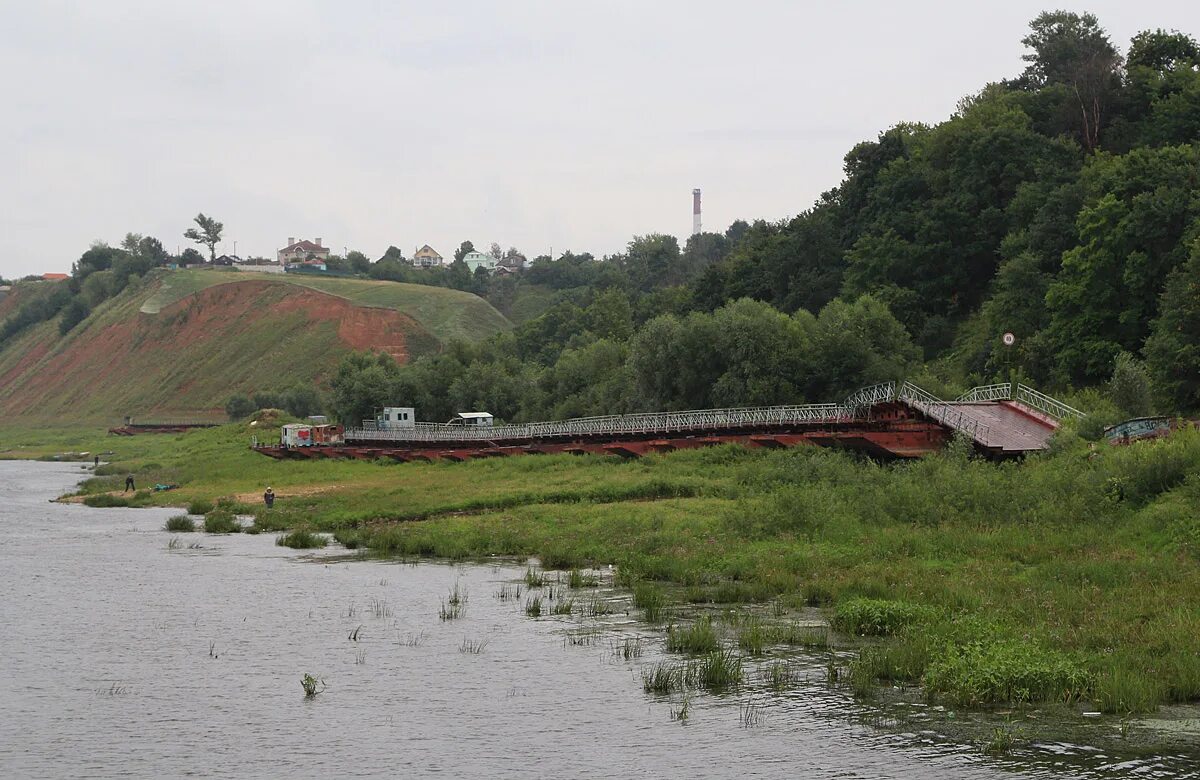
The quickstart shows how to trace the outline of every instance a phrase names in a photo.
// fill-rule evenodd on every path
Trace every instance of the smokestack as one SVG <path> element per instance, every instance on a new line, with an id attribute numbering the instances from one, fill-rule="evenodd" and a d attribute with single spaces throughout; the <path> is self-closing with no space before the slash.
<path id="1" fill-rule="evenodd" d="M 701 221 L 701 191 L 698 187 L 692 190 L 693 198 L 693 235 L 699 234 L 702 228 Z"/>
<path id="2" fill-rule="evenodd" d="M 289 237 L 288 240 L 287 246 L 291 246 L 295 244 L 297 242 L 296 241 L 295 237 Z"/>

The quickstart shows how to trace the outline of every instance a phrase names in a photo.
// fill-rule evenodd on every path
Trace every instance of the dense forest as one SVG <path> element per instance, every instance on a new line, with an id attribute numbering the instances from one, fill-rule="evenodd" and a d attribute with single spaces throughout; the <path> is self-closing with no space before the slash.
<path id="1" fill-rule="evenodd" d="M 349 356 L 332 383 L 332 406 L 344 420 L 358 420 L 386 402 L 416 406 L 423 419 L 446 419 L 459 409 L 482 408 L 508 420 L 658 409 L 831 400 L 860 384 L 909 375 L 943 392 L 1014 375 L 1061 394 L 1116 382 L 1120 409 L 1094 396 L 1105 415 L 1192 410 L 1200 406 L 1200 47 L 1191 35 L 1157 30 L 1136 34 L 1123 57 L 1093 15 L 1057 11 L 1040 14 L 1029 26 L 1023 73 L 962 99 L 954 115 L 936 126 L 902 123 L 851 149 L 845 157 L 845 179 L 808 210 L 782 222 L 736 222 L 725 232 L 693 235 L 682 249 L 672 236 L 634 237 L 625 253 L 597 260 L 586 254 L 536 258 L 524 274 L 487 281 L 458 272 L 459 284 L 485 294 L 503 311 L 528 288 L 553 291 L 552 305 L 508 334 L 399 367 L 383 356 Z M 1017 336 L 1011 349 L 1001 342 L 1005 331 Z M 454 284 L 450 270 L 435 283 Z"/>

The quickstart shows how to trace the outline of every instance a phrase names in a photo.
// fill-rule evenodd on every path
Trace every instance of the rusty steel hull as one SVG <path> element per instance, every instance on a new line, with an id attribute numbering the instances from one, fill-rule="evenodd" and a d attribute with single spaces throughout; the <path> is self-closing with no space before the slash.
<path id="1" fill-rule="evenodd" d="M 735 431 L 726 430 L 682 436 L 633 436 L 600 440 L 579 439 L 568 441 L 494 441 L 464 443 L 453 446 L 414 446 L 397 443 L 347 444 L 332 446 L 310 446 L 286 449 L 276 446 L 260 446 L 257 451 L 272 458 L 303 459 L 345 458 L 362 460 L 389 459 L 399 462 L 418 461 L 464 461 L 479 458 L 560 453 L 610 455 L 626 458 L 637 458 L 649 454 L 730 444 L 769 449 L 780 449 L 802 446 L 836 447 L 861 451 L 880 457 L 916 458 L 941 450 L 949 439 L 949 432 L 937 423 L 913 418 L 897 419 L 770 431 L 753 430 Z"/>

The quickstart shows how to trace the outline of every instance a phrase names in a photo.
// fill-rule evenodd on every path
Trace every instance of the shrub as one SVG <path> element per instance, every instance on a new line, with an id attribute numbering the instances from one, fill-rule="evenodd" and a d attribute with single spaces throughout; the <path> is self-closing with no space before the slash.
<path id="1" fill-rule="evenodd" d="M 204 530 L 209 533 L 225 534 L 226 533 L 235 533 L 241 530 L 240 525 L 232 513 L 224 510 L 214 509 L 206 514 L 204 522 Z"/>
<path id="2" fill-rule="evenodd" d="M 195 529 L 195 524 L 191 517 L 187 515 L 179 515 L 171 517 L 167 520 L 164 527 L 166 531 L 177 532 L 193 532 Z"/>
<path id="3" fill-rule="evenodd" d="M 835 628 L 846 633 L 862 636 L 887 636 L 897 633 L 900 629 L 927 618 L 929 614 L 928 608 L 904 602 L 881 599 L 855 598 L 838 604 L 831 622 Z"/>
<path id="4" fill-rule="evenodd" d="M 108 494 L 98 494 L 86 496 L 83 501 L 86 506 L 103 508 L 116 507 L 128 507 L 131 505 L 128 498 L 121 496 L 116 496 Z"/>
<path id="5" fill-rule="evenodd" d="M 289 533 L 277 537 L 276 544 L 294 549 L 305 549 L 322 548 L 327 545 L 328 539 L 323 535 L 315 533 L 307 529 L 298 529 Z"/>
<path id="6" fill-rule="evenodd" d="M 187 508 L 188 514 L 195 515 L 206 515 L 215 508 L 213 502 L 207 499 L 194 499 L 189 504 Z"/>
<path id="7" fill-rule="evenodd" d="M 1092 676 L 1070 657 L 1027 642 L 1006 641 L 985 644 L 976 642 L 951 650 L 947 655 L 931 662 L 925 673 L 926 689 L 933 694 L 941 694 L 958 704 L 970 706 L 1050 701 L 1073 702 L 1090 694 L 1093 687 Z"/>

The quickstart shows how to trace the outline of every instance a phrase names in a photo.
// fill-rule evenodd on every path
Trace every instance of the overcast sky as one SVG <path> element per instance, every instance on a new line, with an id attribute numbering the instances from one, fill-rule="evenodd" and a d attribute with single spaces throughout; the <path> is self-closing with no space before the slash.
<path id="1" fill-rule="evenodd" d="M 989 82 L 1019 74 L 1027 23 L 1041 10 L 1062 6 L 1095 12 L 1121 50 L 1138 30 L 1162 26 L 1200 35 L 1200 11 L 1193 0 L 1122 2 L 949 2 L 566 2 L 370 2 L 311 0 L 218 2 L 0 0 L 0 98 L 0 276 L 66 270 L 94 239 L 117 243 L 129 231 L 155 235 L 174 253 L 192 217 L 200 210 L 225 222 L 224 252 L 271 256 L 291 236 L 322 239 L 336 250 L 359 248 L 375 259 L 392 243 L 408 254 L 426 242 L 448 257 L 463 239 L 518 247 L 527 254 L 619 251 L 635 233 L 664 232 L 686 238 L 691 228 L 691 188 L 703 188 L 705 228 L 722 231 L 734 218 L 778 219 L 802 211 L 840 180 L 842 155 L 853 145 L 900 121 L 936 122 L 949 116 L 958 100 Z"/>

